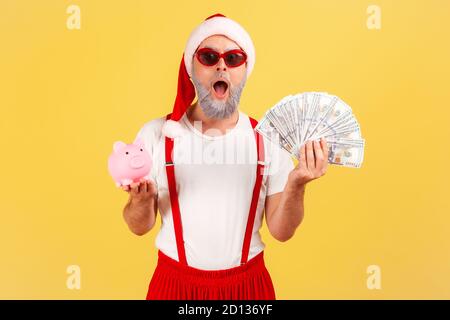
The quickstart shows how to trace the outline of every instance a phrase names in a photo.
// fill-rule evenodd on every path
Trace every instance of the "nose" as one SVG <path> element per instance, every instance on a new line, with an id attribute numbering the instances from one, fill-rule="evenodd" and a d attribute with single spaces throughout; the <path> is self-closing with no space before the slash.
<path id="1" fill-rule="evenodd" d="M 130 166 L 134 169 L 138 169 L 144 166 L 144 160 L 143 158 L 139 156 L 134 156 L 136 157 L 131 158 L 130 162 Z"/>
<path id="2" fill-rule="evenodd" d="M 221 70 L 226 71 L 226 65 L 224 60 L 222 56 L 219 60 L 219 62 L 218 62 L 216 70 L 219 71 Z"/>

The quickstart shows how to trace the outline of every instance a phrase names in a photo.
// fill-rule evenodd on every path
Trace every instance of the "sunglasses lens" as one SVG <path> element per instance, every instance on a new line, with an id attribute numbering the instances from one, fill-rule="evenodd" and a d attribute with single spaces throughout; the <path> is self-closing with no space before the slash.
<path id="1" fill-rule="evenodd" d="M 235 53 L 230 53 L 226 55 L 225 59 L 225 63 L 230 67 L 235 67 L 240 65 L 245 62 L 246 58 L 244 54 L 237 52 L 233 52 Z"/>
<path id="2" fill-rule="evenodd" d="M 205 51 L 207 52 L 202 52 L 198 54 L 198 58 L 201 63 L 211 66 L 216 64 L 218 62 L 219 58 L 218 54 L 215 53 L 210 51 Z"/>

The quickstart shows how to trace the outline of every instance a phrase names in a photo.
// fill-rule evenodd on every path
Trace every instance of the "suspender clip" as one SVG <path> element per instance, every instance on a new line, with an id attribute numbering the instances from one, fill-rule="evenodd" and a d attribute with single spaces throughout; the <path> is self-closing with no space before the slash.
<path id="1" fill-rule="evenodd" d="M 174 163 L 172 162 L 167 162 L 166 161 L 165 166 L 174 166 Z"/>

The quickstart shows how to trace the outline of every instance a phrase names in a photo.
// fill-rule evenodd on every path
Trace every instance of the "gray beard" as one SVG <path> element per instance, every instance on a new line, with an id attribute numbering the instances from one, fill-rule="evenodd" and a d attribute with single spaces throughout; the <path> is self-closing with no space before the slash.
<path id="1" fill-rule="evenodd" d="M 192 75 L 192 79 L 197 92 L 198 101 L 204 113 L 208 118 L 223 119 L 229 118 L 234 112 L 238 107 L 243 88 L 246 82 L 246 76 L 237 87 L 233 87 L 230 84 L 229 91 L 229 95 L 225 101 L 218 100 L 214 99 L 210 90 L 202 85 L 194 75 Z M 218 77 L 221 75 L 219 73 Z"/>

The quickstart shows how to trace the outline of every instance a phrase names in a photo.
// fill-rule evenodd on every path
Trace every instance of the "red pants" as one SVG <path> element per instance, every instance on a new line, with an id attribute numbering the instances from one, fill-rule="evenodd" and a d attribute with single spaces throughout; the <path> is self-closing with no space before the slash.
<path id="1" fill-rule="evenodd" d="M 158 250 L 158 262 L 150 283 L 146 299 L 149 300 L 275 300 L 275 293 L 271 278 L 265 266 L 263 255 L 263 251 L 243 265 L 223 270 L 203 270 L 184 265 L 164 254 L 162 251 Z"/>

